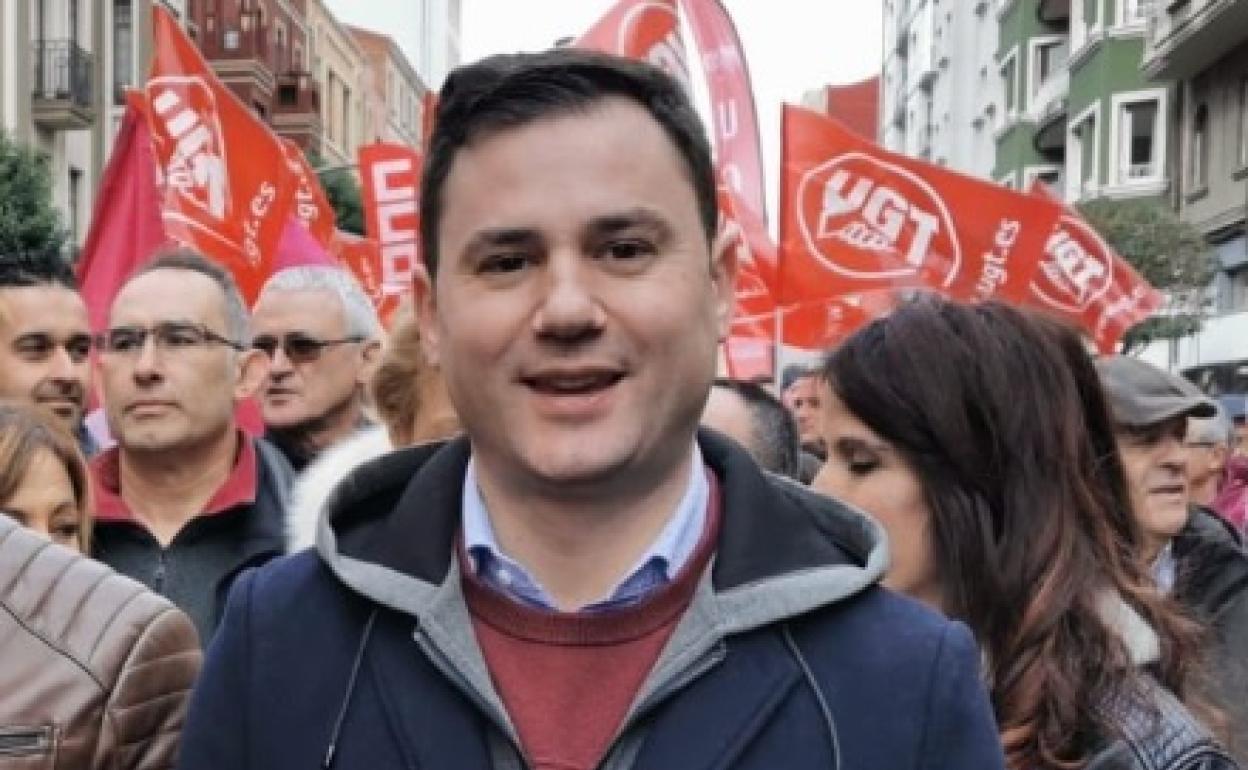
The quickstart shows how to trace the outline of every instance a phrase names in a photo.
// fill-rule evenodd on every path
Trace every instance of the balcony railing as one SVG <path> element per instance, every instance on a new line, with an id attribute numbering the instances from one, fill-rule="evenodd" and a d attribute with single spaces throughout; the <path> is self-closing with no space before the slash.
<path id="1" fill-rule="evenodd" d="M 45 40 L 36 42 L 32 99 L 35 120 L 46 127 L 56 129 L 81 129 L 89 126 L 94 120 L 92 78 L 93 67 L 91 54 L 83 50 L 72 40 Z"/>

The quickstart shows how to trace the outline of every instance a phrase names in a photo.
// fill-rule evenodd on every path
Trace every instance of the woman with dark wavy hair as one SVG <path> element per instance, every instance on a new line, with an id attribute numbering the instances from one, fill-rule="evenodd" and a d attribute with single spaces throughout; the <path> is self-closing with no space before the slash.
<path id="1" fill-rule="evenodd" d="M 871 512 L 888 530 L 893 560 L 885 585 L 909 594 L 968 624 L 983 648 L 987 680 L 1010 766 L 1016 770 L 1151 768 L 1208 770 L 1235 766 L 1179 701 L 1188 691 L 1188 667 L 1195 656 L 1199 631 L 1155 591 L 1137 557 L 1139 536 L 1129 512 L 1130 498 L 1097 374 L 1078 334 L 1058 321 L 996 303 L 968 306 L 922 296 L 860 331 L 828 356 L 823 371 L 823 430 L 829 457 L 814 486 Z"/>

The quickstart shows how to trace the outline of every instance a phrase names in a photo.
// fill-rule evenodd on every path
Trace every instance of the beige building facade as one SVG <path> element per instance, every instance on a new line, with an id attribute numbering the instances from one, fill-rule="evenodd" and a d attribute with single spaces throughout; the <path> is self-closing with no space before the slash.
<path id="1" fill-rule="evenodd" d="M 394 40 L 389 36 L 357 27 L 349 27 L 351 32 L 364 52 L 367 59 L 365 125 L 367 141 L 393 142 L 418 147 L 422 145 L 423 100 L 428 90 L 412 65 Z"/>
<path id="2" fill-rule="evenodd" d="M 308 22 L 311 44 L 311 72 L 319 87 L 322 129 L 320 152 L 323 162 L 328 165 L 354 165 L 358 146 L 366 141 L 365 124 L 365 89 L 367 66 L 364 52 L 348 28 L 338 21 L 322 0 L 308 0 Z"/>

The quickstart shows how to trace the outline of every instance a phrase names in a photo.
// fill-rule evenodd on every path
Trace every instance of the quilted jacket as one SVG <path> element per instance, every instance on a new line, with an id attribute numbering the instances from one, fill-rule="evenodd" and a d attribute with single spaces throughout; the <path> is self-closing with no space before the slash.
<path id="1" fill-rule="evenodd" d="M 0 770 L 158 770 L 174 766 L 189 693 L 201 663 L 200 645 L 189 619 L 164 599 L 97 562 L 49 542 L 0 515 Z"/>

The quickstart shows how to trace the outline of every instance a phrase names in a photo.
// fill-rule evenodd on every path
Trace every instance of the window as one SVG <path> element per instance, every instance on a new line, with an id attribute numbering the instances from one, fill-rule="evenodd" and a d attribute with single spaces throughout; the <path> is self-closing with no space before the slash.
<path id="1" fill-rule="evenodd" d="M 1032 49 L 1031 72 L 1031 94 L 1034 98 L 1049 82 L 1065 71 L 1069 50 L 1063 38 L 1043 38 L 1034 42 Z M 1042 106 L 1033 102 L 1033 107 Z"/>
<path id="2" fill-rule="evenodd" d="M 113 97 L 115 106 L 124 104 L 125 89 L 134 84 L 133 67 L 133 25 L 131 0 L 114 0 L 113 9 Z"/>
<path id="3" fill-rule="evenodd" d="M 1017 59 L 1016 52 L 1012 51 L 1000 66 L 1000 71 L 1003 82 L 1005 111 L 1007 117 L 1016 112 L 1018 108 L 1019 96 L 1016 92 L 1017 78 Z"/>
<path id="4" fill-rule="evenodd" d="M 1098 124 L 1099 109 L 1095 105 L 1086 112 L 1072 120 L 1067 151 L 1067 199 L 1082 199 L 1096 194 L 1099 179 Z"/>
<path id="5" fill-rule="evenodd" d="M 1118 162 L 1117 182 L 1121 184 L 1145 180 L 1154 180 L 1160 176 L 1160 127 L 1159 123 L 1160 113 L 1158 102 L 1155 98 L 1121 103 L 1119 107 Z"/>
<path id="6" fill-rule="evenodd" d="M 223 43 L 226 50 L 236 50 L 239 46 L 239 31 L 231 29 L 224 32 Z"/>
<path id="7" fill-rule="evenodd" d="M 1103 0 L 1081 0 L 1083 8 L 1083 22 L 1087 27 L 1092 28 L 1098 26 L 1100 15 L 1100 8 Z"/>
<path id="8" fill-rule="evenodd" d="M 1248 75 L 1240 81 L 1239 96 L 1239 131 L 1238 164 L 1240 168 L 1248 167 Z"/>
<path id="9" fill-rule="evenodd" d="M 1202 103 L 1196 109 L 1193 118 L 1191 129 L 1188 161 L 1189 165 L 1188 184 L 1189 191 L 1198 191 L 1204 189 L 1208 182 L 1209 147 L 1208 124 L 1208 106 Z"/>
<path id="10" fill-rule="evenodd" d="M 1132 26 L 1146 24 L 1151 14 L 1154 2 L 1150 0 L 1121 0 L 1119 22 L 1120 26 Z"/>
<path id="11" fill-rule="evenodd" d="M 80 202 L 82 191 L 82 170 L 71 167 L 68 172 L 68 182 L 69 226 L 72 243 L 77 244 L 80 240 Z"/>

